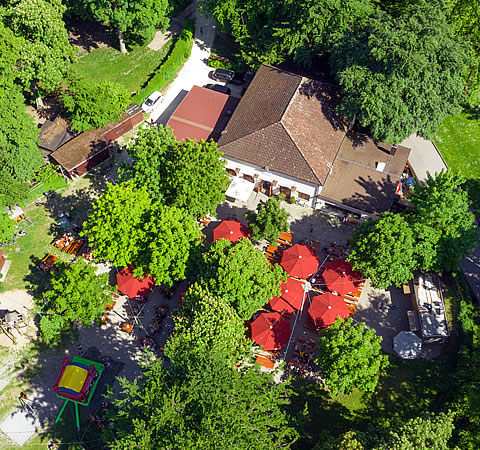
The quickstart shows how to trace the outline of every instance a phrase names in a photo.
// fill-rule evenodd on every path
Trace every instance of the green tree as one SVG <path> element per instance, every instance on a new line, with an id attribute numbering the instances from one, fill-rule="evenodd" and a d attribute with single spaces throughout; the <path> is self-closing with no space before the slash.
<path id="1" fill-rule="evenodd" d="M 37 147 L 38 129 L 35 125 L 32 118 L 27 114 L 23 96 L 17 86 L 10 83 L 8 88 L 0 88 L 0 122 L 2 125 L 0 128 L 0 172 L 5 173 L 19 181 L 27 181 L 33 178 L 35 171 L 43 164 L 42 151 Z"/>
<path id="2" fill-rule="evenodd" d="M 110 299 L 111 289 L 108 285 L 108 273 L 97 275 L 95 266 L 91 265 L 80 259 L 75 264 L 63 263 L 59 264 L 58 269 L 54 272 L 50 282 L 51 286 L 43 295 L 43 299 L 37 299 L 36 303 L 41 312 L 40 329 L 44 337 L 50 342 L 57 340 L 60 334 L 68 329 L 77 321 L 84 326 L 90 326 L 95 319 L 99 318 Z"/>
<path id="3" fill-rule="evenodd" d="M 449 11 L 448 18 L 459 35 L 469 40 L 472 44 L 472 53 L 471 64 L 466 73 L 466 84 L 464 92 L 468 101 L 472 105 L 478 105 L 480 102 L 480 0 L 456 0 L 450 2 L 451 6 Z"/>
<path id="4" fill-rule="evenodd" d="M 413 278 L 413 272 L 417 267 L 415 248 L 416 244 L 413 231 L 405 217 L 399 214 L 385 213 L 377 220 L 369 219 L 362 223 L 353 233 L 350 239 L 348 261 L 352 263 L 355 270 L 360 271 L 366 278 L 370 278 L 373 285 L 386 289 L 393 284 L 400 286 Z"/>
<path id="5" fill-rule="evenodd" d="M 200 244 L 200 238 L 202 234 L 195 221 L 184 211 L 176 207 L 160 206 L 154 203 L 147 222 L 142 225 L 146 236 L 146 242 L 139 244 L 139 256 L 132 261 L 137 267 L 140 274 L 147 273 L 153 275 L 157 284 L 164 284 L 171 287 L 175 281 L 185 279 L 185 274 L 192 249 Z"/>
<path id="6" fill-rule="evenodd" d="M 175 333 L 170 337 L 164 354 L 171 360 L 189 369 L 194 367 L 198 355 L 206 354 L 213 349 L 219 358 L 224 359 L 224 364 L 231 364 L 246 356 L 251 345 L 245 338 L 245 331 L 244 322 L 229 303 L 221 297 L 215 296 L 199 285 L 195 284 L 188 289 L 180 308 L 174 315 Z"/>
<path id="7" fill-rule="evenodd" d="M 92 128 L 100 128 L 108 123 L 117 121 L 125 109 L 129 102 L 129 94 L 123 87 L 116 83 L 108 81 L 93 83 L 80 75 L 75 73 L 70 73 L 68 77 L 68 88 L 62 95 L 62 101 L 72 121 L 72 128 L 77 131 L 82 132 Z"/>
<path id="8" fill-rule="evenodd" d="M 256 213 L 247 213 L 250 228 L 254 240 L 259 240 L 266 239 L 271 242 L 275 242 L 280 235 L 280 233 L 289 229 L 288 219 L 289 213 L 281 207 L 279 199 L 269 198 L 266 203 L 259 203 Z"/>
<path id="9" fill-rule="evenodd" d="M 191 249 L 200 243 L 201 232 L 194 220 L 183 211 L 174 207 L 163 207 L 156 203 L 152 202 L 145 187 L 137 188 L 133 180 L 115 185 L 108 184 L 107 189 L 94 206 L 83 232 L 98 247 L 95 251 L 96 256 L 111 261 L 115 266 L 122 267 L 132 264 L 136 266 L 135 276 L 142 277 L 146 274 L 153 275 L 158 284 L 172 285 L 174 281 L 184 279 Z"/>
<path id="10" fill-rule="evenodd" d="M 282 268 L 278 265 L 271 266 L 260 250 L 256 249 L 249 239 L 241 238 L 235 244 L 225 239 L 219 239 L 204 250 L 195 268 L 195 276 L 200 283 L 207 286 L 212 293 L 224 298 L 232 305 L 243 320 L 247 320 L 273 297 L 281 294 L 280 284 L 286 280 L 286 275 Z"/>
<path id="11" fill-rule="evenodd" d="M 454 414 L 442 412 L 436 415 L 427 415 L 412 419 L 394 431 L 390 431 L 385 444 L 379 446 L 378 449 L 393 450 L 429 450 L 433 449 L 444 450 L 451 448 L 448 444 L 450 438 L 455 427 L 453 423 Z"/>
<path id="12" fill-rule="evenodd" d="M 274 383 L 272 375 L 259 372 L 254 366 L 236 368 L 233 364 L 225 364 L 223 358 L 217 359 L 215 353 L 198 354 L 195 369 L 187 372 L 173 361 L 171 371 L 163 367 L 160 359 L 150 362 L 144 369 L 144 374 L 141 384 L 120 379 L 121 391 L 113 395 L 114 408 L 108 418 L 116 425 L 104 429 L 105 440 L 109 448 L 118 449 L 130 448 L 134 441 L 136 449 L 167 448 L 204 449 L 211 448 L 244 448 L 267 449 L 290 446 L 299 436 L 289 424 L 289 417 L 280 409 L 287 401 L 288 390 L 284 383 Z"/>
<path id="13" fill-rule="evenodd" d="M 188 139 L 177 143 L 172 133 L 160 127 L 152 127 L 140 131 L 138 137 L 129 150 L 129 154 L 135 159 L 133 166 L 128 169 L 133 179 L 140 185 L 148 185 L 149 191 L 155 199 L 163 200 L 166 204 L 182 208 L 189 212 L 192 216 L 210 214 L 214 214 L 218 205 L 226 199 L 224 193 L 228 187 L 230 181 L 228 175 L 224 169 L 225 161 L 221 158 L 222 154 L 218 151 L 216 143 L 202 141 L 198 142 Z"/>
<path id="14" fill-rule="evenodd" d="M 152 203 L 145 187 L 137 189 L 133 181 L 128 181 L 117 185 L 107 184 L 107 189 L 93 207 L 93 211 L 89 216 L 89 220 L 84 226 L 84 233 L 98 247 L 95 251 L 96 256 L 111 261 L 115 266 L 124 267 L 134 262 L 138 257 L 140 249 L 146 241 L 146 233 L 143 226 L 149 219 Z"/>
<path id="15" fill-rule="evenodd" d="M 9 242 L 12 237 L 15 230 L 15 222 L 8 217 L 8 216 L 4 211 L 4 205 L 0 204 L 0 242 Z"/>
<path id="16" fill-rule="evenodd" d="M 2 210 L 4 206 L 12 206 L 22 201 L 25 197 L 29 189 L 29 185 L 25 183 L 19 181 L 7 173 L 0 171 L 0 210 Z"/>
<path id="17" fill-rule="evenodd" d="M 420 0 L 414 4 L 408 6 L 403 14 L 394 18 L 379 10 L 370 17 L 366 25 L 360 30 L 354 30 L 333 45 L 330 64 L 342 89 L 342 100 L 339 110 L 352 120 L 356 118 L 362 126 L 369 127 L 372 137 L 389 142 L 398 142 L 415 132 L 424 137 L 431 137 L 445 117 L 457 113 L 463 97 L 464 76 L 469 64 L 469 48 L 453 32 L 447 23 L 443 8 L 435 1 Z"/>
<path id="18" fill-rule="evenodd" d="M 78 0 L 69 2 L 70 9 L 76 14 L 88 19 L 94 18 L 110 28 L 118 34 L 120 52 L 127 53 L 124 37 L 128 40 L 130 44 L 143 44 L 149 42 L 153 37 L 157 28 L 164 30 L 168 27 L 169 22 L 168 15 L 170 8 L 168 0 L 137 0 L 133 2 L 126 0 L 118 0 L 114 3 L 106 0 Z"/>
<path id="19" fill-rule="evenodd" d="M 474 249 L 477 242 L 477 231 L 474 225 L 474 215 L 469 210 L 469 203 L 468 194 L 461 187 L 464 181 L 462 177 L 449 171 L 442 171 L 434 177 L 429 174 L 425 185 L 416 185 L 408 198 L 415 207 L 415 212 L 410 218 L 414 233 L 417 237 L 417 243 L 415 249 L 420 267 L 425 270 L 445 271 L 457 271 L 459 262 L 463 257 Z"/>
<path id="20" fill-rule="evenodd" d="M 322 376 L 332 396 L 342 393 L 350 393 L 354 387 L 366 392 L 373 392 L 378 382 L 380 371 L 388 366 L 388 357 L 382 354 L 380 345 L 382 338 L 376 335 L 374 330 L 366 328 L 364 323 L 352 324 L 352 318 L 344 320 L 339 319 L 331 326 L 321 331 L 318 346 L 319 357 L 315 361 L 322 369 Z"/>
<path id="21" fill-rule="evenodd" d="M 15 36 L 12 30 L 4 26 L 2 22 L 0 22 L 0 53 L 2 56 L 0 60 L 0 89 L 4 88 L 7 82 L 7 89 L 11 86 L 8 84 L 16 78 L 16 65 L 20 55 L 20 50 L 24 42 L 24 40 L 20 37 Z"/>
<path id="22" fill-rule="evenodd" d="M 65 7 L 60 0 L 21 0 L 12 4 L 5 12 L 4 22 L 13 30 L 16 35 L 24 38 L 18 62 L 18 77 L 23 87 L 34 89 L 38 87 L 47 92 L 51 92 L 60 86 L 67 69 L 74 58 L 74 51 L 68 41 L 68 37 L 63 18 Z"/>

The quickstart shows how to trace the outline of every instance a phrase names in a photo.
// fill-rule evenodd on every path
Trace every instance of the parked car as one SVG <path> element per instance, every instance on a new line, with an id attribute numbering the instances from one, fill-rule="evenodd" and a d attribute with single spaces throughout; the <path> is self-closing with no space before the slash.
<path id="1" fill-rule="evenodd" d="M 219 92 L 229 95 L 231 94 L 231 89 L 225 86 L 216 84 L 208 84 L 203 87 L 205 88 L 213 90 Z"/>
<path id="2" fill-rule="evenodd" d="M 235 72 L 231 70 L 219 68 L 214 70 L 214 71 L 210 73 L 211 78 L 215 80 L 215 81 L 228 82 L 232 81 L 235 76 Z"/>
<path id="3" fill-rule="evenodd" d="M 162 94 L 159 91 L 155 91 L 143 102 L 142 107 L 143 112 L 148 114 L 152 112 L 154 108 L 162 102 L 164 98 Z"/>

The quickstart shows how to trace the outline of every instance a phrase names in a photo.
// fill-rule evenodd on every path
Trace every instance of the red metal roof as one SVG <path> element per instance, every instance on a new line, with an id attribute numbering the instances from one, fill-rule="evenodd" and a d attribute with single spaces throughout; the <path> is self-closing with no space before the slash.
<path id="1" fill-rule="evenodd" d="M 238 104 L 238 99 L 225 94 L 197 86 L 193 86 L 192 88 L 174 112 L 167 123 L 172 129 L 178 141 L 188 138 L 198 140 L 218 139 L 229 118 Z"/>

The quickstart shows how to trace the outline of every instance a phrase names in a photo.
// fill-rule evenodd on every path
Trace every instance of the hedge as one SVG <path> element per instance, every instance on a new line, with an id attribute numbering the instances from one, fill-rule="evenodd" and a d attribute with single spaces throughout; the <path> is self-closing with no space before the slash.
<path id="1" fill-rule="evenodd" d="M 170 54 L 164 63 L 158 68 L 158 72 L 154 75 L 145 88 L 135 95 L 134 100 L 137 104 L 141 105 L 146 98 L 155 91 L 159 91 L 170 81 L 174 78 L 177 71 L 185 62 L 190 56 L 193 44 L 193 36 L 195 24 L 193 20 L 187 19 L 184 24 L 184 27 Z"/>

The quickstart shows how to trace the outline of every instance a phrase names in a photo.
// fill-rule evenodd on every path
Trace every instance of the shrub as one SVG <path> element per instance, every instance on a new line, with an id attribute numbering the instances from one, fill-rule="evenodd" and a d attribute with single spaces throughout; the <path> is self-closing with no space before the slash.
<path id="1" fill-rule="evenodd" d="M 170 54 L 164 64 L 160 66 L 158 73 L 155 74 L 149 82 L 147 86 L 134 97 L 134 101 L 138 104 L 142 104 L 145 99 L 153 92 L 161 90 L 167 83 L 173 79 L 177 71 L 180 67 L 190 56 L 193 43 L 194 20 L 187 19 L 184 24 L 184 27 Z"/>
<path id="2" fill-rule="evenodd" d="M 62 94 L 62 101 L 72 121 L 72 129 L 82 132 L 92 128 L 98 128 L 103 126 L 110 122 L 117 121 L 129 102 L 129 93 L 121 86 L 116 83 L 108 81 L 104 81 L 99 83 L 92 83 L 84 77 L 72 71 L 67 78 L 68 89 Z"/>

